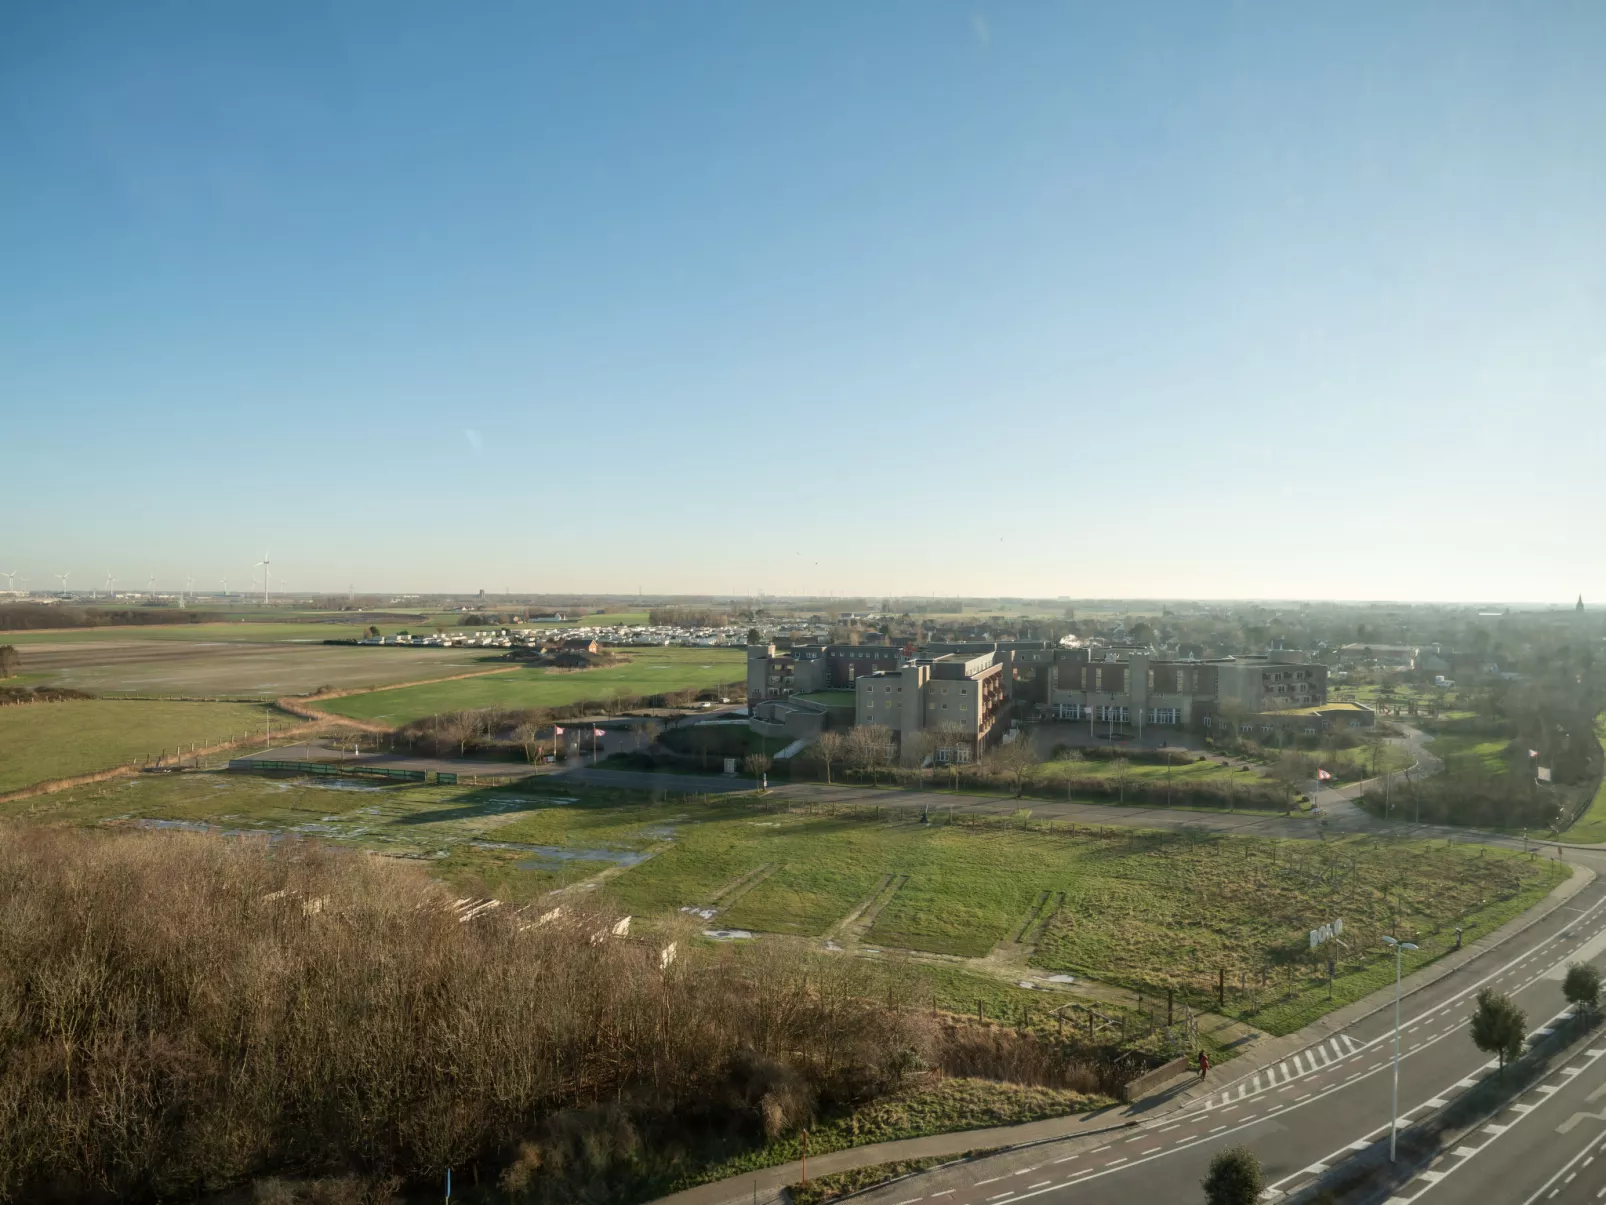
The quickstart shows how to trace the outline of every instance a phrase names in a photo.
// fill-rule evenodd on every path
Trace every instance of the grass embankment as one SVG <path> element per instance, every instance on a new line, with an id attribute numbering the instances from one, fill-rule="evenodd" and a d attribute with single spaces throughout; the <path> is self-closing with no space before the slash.
<path id="1" fill-rule="evenodd" d="M 1510 742 L 1506 739 L 1456 733 L 1444 733 L 1435 736 L 1428 745 L 1428 751 L 1444 761 L 1444 775 L 1455 777 L 1491 778 L 1508 774 L 1511 769 L 1505 753 Z"/>
<path id="2" fill-rule="evenodd" d="M 628 652 L 629 660 L 624 664 L 574 671 L 529 666 L 504 674 L 409 687 L 399 687 L 343 697 L 329 702 L 325 708 L 332 713 L 399 726 L 428 716 L 459 710 L 492 709 L 511 710 L 560 706 L 587 700 L 649 696 L 693 688 L 711 688 L 741 681 L 745 655 L 742 650 L 664 648 Z"/>
<path id="3" fill-rule="evenodd" d="M 209 745 L 263 729 L 264 708 L 250 704 L 129 700 L 74 700 L 0 707 L 0 792 L 41 782 L 104 770 L 194 744 Z"/>
<path id="4" fill-rule="evenodd" d="M 960 1078 L 931 1081 L 899 1092 L 863 1108 L 845 1112 L 816 1123 L 809 1131 L 808 1152 L 811 1156 L 877 1143 L 1016 1124 L 1092 1111 L 1113 1104 L 1110 1098 L 1062 1089 L 1034 1087 L 988 1080 Z M 715 1181 L 798 1160 L 803 1152 L 800 1137 L 793 1135 L 711 1166 L 677 1184 L 677 1188 Z M 952 1155 L 925 1164 L 954 1160 Z M 863 1187 L 880 1181 L 869 1177 Z"/>
<path id="5" fill-rule="evenodd" d="M 1574 824 L 1567 829 L 1563 836 L 1570 842 L 1589 844 L 1606 842 L 1606 776 L 1603 776 L 1588 807 Z M 1606 713 L 1601 713 L 1595 720 L 1595 739 L 1606 750 Z"/>

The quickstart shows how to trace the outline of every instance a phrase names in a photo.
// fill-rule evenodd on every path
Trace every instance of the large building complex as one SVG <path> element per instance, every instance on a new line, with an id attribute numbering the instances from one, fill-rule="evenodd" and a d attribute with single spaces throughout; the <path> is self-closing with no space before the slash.
<path id="1" fill-rule="evenodd" d="M 1304 654 L 1279 649 L 1263 655 L 1204 660 L 1166 660 L 1155 657 L 1151 650 L 1127 647 L 1061 649 L 1055 656 L 1046 704 L 1054 718 L 1118 725 L 1140 733 L 1149 725 L 1207 728 L 1212 717 L 1324 705 L 1327 697 L 1327 666 L 1309 663 Z"/>
<path id="2" fill-rule="evenodd" d="M 898 669 L 876 672 L 856 679 L 855 722 L 859 725 L 880 724 L 892 730 L 902 748 L 909 749 L 916 733 L 929 733 L 938 760 L 968 760 L 974 750 L 987 744 L 1005 713 L 1007 697 L 1004 668 L 995 650 L 971 655 L 956 653 L 914 658 Z"/>
<path id="3" fill-rule="evenodd" d="M 808 740 L 827 727 L 876 724 L 888 727 L 905 747 L 916 733 L 928 733 L 940 759 L 970 756 L 1001 736 L 1011 704 L 1039 718 L 1088 723 L 1097 734 L 1141 739 L 1151 727 L 1203 733 L 1228 723 L 1242 731 L 1298 726 L 1302 731 L 1336 721 L 1326 715 L 1328 670 L 1301 652 L 1277 648 L 1263 654 L 1200 660 L 1165 658 L 1146 645 L 1058 646 L 1041 641 L 932 643 L 918 650 L 880 644 L 749 647 L 747 683 L 753 726 L 764 733 Z M 1273 725 L 1267 717 L 1283 712 L 1288 723 Z"/>

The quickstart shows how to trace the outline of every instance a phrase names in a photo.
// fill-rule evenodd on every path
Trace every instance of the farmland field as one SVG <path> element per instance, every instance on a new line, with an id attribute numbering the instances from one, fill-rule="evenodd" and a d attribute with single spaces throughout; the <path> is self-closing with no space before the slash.
<path id="1" fill-rule="evenodd" d="M 461 674 L 506 664 L 495 658 L 495 650 L 332 646 L 284 641 L 266 643 L 138 638 L 121 628 L 121 639 L 39 641 L 19 646 L 24 682 L 72 688 L 96 694 L 226 697 L 304 694 L 326 685 L 340 689 L 374 687 Z"/>
<path id="2" fill-rule="evenodd" d="M 1062 825 L 991 823 L 920 824 L 912 815 L 888 823 L 867 813 L 797 815 L 754 799 L 683 797 L 654 801 L 638 792 L 586 790 L 542 776 L 496 789 L 275 779 L 213 773 L 118 780 L 8 806 L 8 811 L 50 821 L 214 827 L 224 831 L 296 834 L 423 860 L 460 890 L 521 901 L 598 874 L 596 891 L 649 921 L 696 905 L 716 910 L 711 924 L 810 942 L 833 934 L 872 897 L 883 906 L 859 927 L 862 945 L 945 960 L 929 972 L 944 994 L 974 999 L 984 978 L 967 963 L 1029 934 L 1031 944 L 1016 947 L 1033 967 L 1150 993 L 1175 985 L 1203 1003 L 1221 969 L 1229 982 L 1226 1013 L 1281 1033 L 1373 988 L 1386 977 L 1376 936 L 1388 922 L 1384 891 L 1401 907 L 1399 929 L 1424 948 L 1413 958 L 1426 963 L 1453 946 L 1455 924 L 1472 941 L 1540 898 L 1564 872 L 1552 864 L 1482 847 L 1351 839 L 1323 842 L 1217 839 L 1188 834 L 1071 831 Z M 1337 910 L 1344 915 L 1354 954 L 1340 968 L 1331 1005 L 1312 965 L 1299 956 L 1306 930 Z"/>
<path id="3" fill-rule="evenodd" d="M 207 743 L 262 729 L 264 720 L 263 708 L 249 704 L 148 701 L 76 700 L 0 707 L 0 792 L 47 780 L 107 769 L 184 744 Z"/>
<path id="4" fill-rule="evenodd" d="M 399 726 L 427 716 L 460 709 L 549 707 L 616 696 L 643 696 L 691 688 L 713 687 L 741 681 L 745 674 L 745 653 L 738 649 L 668 648 L 632 651 L 626 664 L 571 671 L 539 667 L 520 668 L 507 673 L 418 686 L 387 689 L 330 700 L 324 707 L 332 713 Z"/>

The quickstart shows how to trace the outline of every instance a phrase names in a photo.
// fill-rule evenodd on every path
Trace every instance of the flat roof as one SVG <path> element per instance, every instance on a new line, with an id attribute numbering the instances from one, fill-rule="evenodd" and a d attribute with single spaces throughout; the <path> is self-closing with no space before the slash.
<path id="1" fill-rule="evenodd" d="M 1331 712 L 1374 713 L 1372 708 L 1354 702 L 1335 702 L 1308 707 L 1267 711 L 1260 714 L 1272 716 L 1298 715 L 1315 716 Z"/>

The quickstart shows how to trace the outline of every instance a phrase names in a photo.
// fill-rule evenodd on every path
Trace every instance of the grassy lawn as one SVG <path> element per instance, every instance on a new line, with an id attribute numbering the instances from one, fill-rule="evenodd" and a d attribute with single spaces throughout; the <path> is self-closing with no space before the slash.
<path id="1" fill-rule="evenodd" d="M 1301 956 L 1307 930 L 1342 914 L 1357 961 L 1339 968 L 1337 996 L 1361 987 L 1382 959 L 1379 936 L 1397 915 L 1398 930 L 1424 945 L 1423 959 L 1443 954 L 1459 922 L 1471 940 L 1542 897 L 1557 880 L 1549 864 L 1482 847 L 1384 843 L 1359 837 L 1326 843 L 1199 839 L 1186 835 L 1120 833 L 1103 837 L 1054 831 L 747 813 L 726 802 L 700 813 L 702 822 L 682 830 L 669 850 L 609 885 L 613 895 L 638 914 L 706 902 L 744 875 L 765 868 L 764 879 L 719 914 L 719 924 L 770 932 L 820 937 L 892 876 L 906 876 L 862 938 L 868 944 L 974 957 L 1015 933 L 1043 891 L 1065 898 L 1048 920 L 1032 964 L 1155 993 L 1171 985 L 1191 992 L 1197 1006 L 1208 999 L 1219 967 L 1233 983 L 1226 1010 L 1264 1028 L 1286 1032 L 1330 1007 L 1316 997 L 1317 968 Z"/>
<path id="2" fill-rule="evenodd" d="M 745 654 L 742 650 L 669 648 L 632 651 L 628 663 L 579 671 L 568 671 L 542 667 L 524 667 L 502 674 L 417 686 L 388 689 L 331 700 L 325 706 L 329 711 L 357 718 L 381 721 L 398 726 L 426 716 L 462 709 L 547 707 L 616 696 L 644 696 L 695 687 L 711 687 L 739 682 L 744 678 Z"/>
<path id="3" fill-rule="evenodd" d="M 1504 755 L 1508 741 L 1504 739 L 1458 734 L 1443 734 L 1433 738 L 1428 747 L 1430 752 L 1443 759 L 1446 774 L 1479 777 L 1494 777 L 1509 774 L 1509 766 Z"/>
<path id="4" fill-rule="evenodd" d="M 0 707 L 0 791 L 15 789 L 38 782 L 106 769 L 197 742 L 207 744 L 263 729 L 264 709 L 250 704 L 145 701 L 75 700 Z"/>

